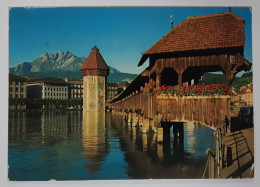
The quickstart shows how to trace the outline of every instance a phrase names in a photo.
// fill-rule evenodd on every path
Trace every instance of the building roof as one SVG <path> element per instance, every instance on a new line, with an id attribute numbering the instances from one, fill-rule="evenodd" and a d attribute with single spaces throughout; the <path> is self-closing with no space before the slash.
<path id="1" fill-rule="evenodd" d="M 240 90 L 245 94 L 248 93 L 253 93 L 253 86 L 248 86 L 250 87 L 245 87 Z"/>
<path id="2" fill-rule="evenodd" d="M 83 79 L 70 79 L 66 78 L 64 79 L 67 83 L 72 84 L 77 84 L 82 85 L 83 83 Z"/>
<path id="3" fill-rule="evenodd" d="M 118 87 L 122 87 L 121 88 L 129 86 L 129 85 L 132 83 L 125 81 L 120 83 L 119 82 Z"/>
<path id="4" fill-rule="evenodd" d="M 9 80 L 14 81 L 26 81 L 26 78 L 15 75 L 9 73 Z"/>
<path id="5" fill-rule="evenodd" d="M 225 13 L 220 13 L 208 15 L 189 17 L 175 27 L 158 41 L 142 54 L 142 57 L 138 65 L 141 66 L 146 60 L 150 55 L 156 54 L 188 51 L 201 50 L 235 47 L 240 47 L 245 45 L 245 37 L 244 26 L 245 22 L 242 18 L 231 12 Z"/>
<path id="6" fill-rule="evenodd" d="M 109 69 L 105 61 L 101 55 L 98 48 L 95 45 L 94 48 L 92 48 L 91 52 L 80 69 L 81 71 L 84 70 L 105 70 L 109 71 Z"/>
<path id="7" fill-rule="evenodd" d="M 45 78 L 40 78 L 28 80 L 27 83 L 40 83 L 55 84 L 66 84 L 66 85 L 68 84 L 64 79 L 60 78 L 54 78 L 49 77 Z"/>

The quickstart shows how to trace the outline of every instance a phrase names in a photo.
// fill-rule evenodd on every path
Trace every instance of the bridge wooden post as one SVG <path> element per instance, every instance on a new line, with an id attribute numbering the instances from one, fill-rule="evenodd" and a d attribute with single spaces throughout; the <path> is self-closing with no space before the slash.
<path id="1" fill-rule="evenodd" d="M 178 85 L 181 86 L 182 86 L 182 72 L 179 72 L 178 75 Z"/>
<path id="2" fill-rule="evenodd" d="M 158 90 L 161 84 L 161 73 L 157 71 L 156 72 L 156 89 Z"/>

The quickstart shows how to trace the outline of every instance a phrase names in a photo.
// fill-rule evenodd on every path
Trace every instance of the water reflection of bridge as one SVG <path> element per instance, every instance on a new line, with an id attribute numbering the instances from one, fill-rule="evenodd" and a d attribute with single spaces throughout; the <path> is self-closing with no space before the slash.
<path id="1" fill-rule="evenodd" d="M 205 162 L 202 157 L 197 157 L 193 156 L 188 144 L 188 152 L 184 150 L 183 142 L 179 143 L 175 141 L 170 141 L 166 143 L 162 144 L 157 143 L 157 134 L 151 133 L 142 133 L 141 127 L 134 127 L 128 126 L 127 122 L 121 119 L 117 116 L 107 113 L 107 118 L 108 122 L 111 121 L 112 128 L 117 129 L 119 139 L 122 151 L 124 151 L 125 159 L 129 166 L 128 175 L 132 178 L 140 178 L 144 179 L 151 178 L 157 179 L 168 178 L 194 178 L 201 177 L 201 173 L 203 172 Z M 193 131 L 190 128 L 189 132 Z M 205 153 L 203 152 L 203 158 Z"/>

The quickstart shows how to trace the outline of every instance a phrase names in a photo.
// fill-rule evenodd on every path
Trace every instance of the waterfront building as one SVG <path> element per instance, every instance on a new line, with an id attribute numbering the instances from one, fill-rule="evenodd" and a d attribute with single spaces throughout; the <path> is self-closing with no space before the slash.
<path id="1" fill-rule="evenodd" d="M 65 78 L 64 80 L 69 84 L 68 97 L 70 99 L 82 99 L 83 97 L 83 79 L 71 79 Z"/>
<path id="2" fill-rule="evenodd" d="M 245 102 L 246 106 L 253 106 L 253 85 L 252 83 L 245 86 L 242 86 L 240 89 L 241 92 L 243 93 L 241 97 L 241 100 Z"/>
<path id="3" fill-rule="evenodd" d="M 118 94 L 119 94 L 127 88 L 130 84 L 130 82 L 125 81 L 121 83 L 118 83 Z"/>
<path id="4" fill-rule="evenodd" d="M 116 83 L 107 83 L 106 95 L 107 95 L 106 97 L 109 101 L 109 99 L 113 99 L 115 96 L 119 94 L 118 88 L 118 84 Z"/>
<path id="5" fill-rule="evenodd" d="M 19 99 L 23 99 L 27 98 L 26 83 L 26 79 L 22 77 L 11 74 L 9 74 L 9 99 L 14 99 L 12 100 Z M 12 109 L 25 109 L 26 107 L 26 105 L 25 105 L 20 102 L 9 102 L 9 108 Z"/>
<path id="6" fill-rule="evenodd" d="M 68 99 L 68 84 L 64 79 L 58 78 L 40 78 L 38 79 L 32 79 L 27 81 L 27 88 L 28 98 L 32 98 L 51 99 Z"/>
<path id="7" fill-rule="evenodd" d="M 95 45 L 94 47 L 84 63 L 80 69 L 83 77 L 83 110 L 88 111 L 105 111 L 106 89 L 106 87 L 107 77 L 109 73 L 109 69 L 106 63 L 100 53 L 98 48 Z"/>
<path id="8" fill-rule="evenodd" d="M 11 74 L 9 74 L 9 98 L 25 98 L 27 97 L 26 86 L 26 79 L 22 77 Z"/>

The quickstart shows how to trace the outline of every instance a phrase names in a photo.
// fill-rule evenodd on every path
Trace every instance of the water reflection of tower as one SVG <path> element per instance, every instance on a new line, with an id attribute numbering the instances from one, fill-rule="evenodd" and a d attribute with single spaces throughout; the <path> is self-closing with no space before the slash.
<path id="1" fill-rule="evenodd" d="M 105 116 L 105 112 L 97 111 L 84 111 L 83 114 L 83 134 L 82 141 L 83 149 L 83 153 L 88 160 L 85 164 L 85 166 L 88 170 L 89 171 L 94 173 L 95 172 L 100 170 L 100 166 L 104 160 L 104 157 L 107 155 L 108 151 L 108 145 L 106 139 L 106 135 Z"/>

